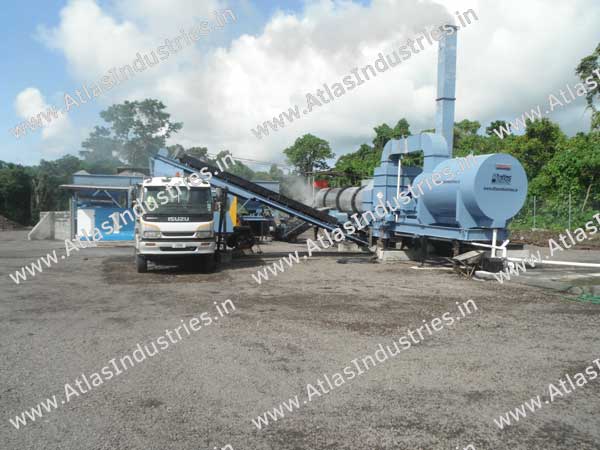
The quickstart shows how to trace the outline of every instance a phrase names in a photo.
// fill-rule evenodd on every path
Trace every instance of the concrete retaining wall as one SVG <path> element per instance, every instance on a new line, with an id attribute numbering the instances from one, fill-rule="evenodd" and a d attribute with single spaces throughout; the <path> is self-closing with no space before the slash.
<path id="1" fill-rule="evenodd" d="M 28 237 L 29 240 L 59 240 L 70 239 L 71 235 L 70 215 L 70 211 L 49 211 L 49 212 L 40 212 L 40 219 L 33 229 L 29 232 Z"/>
<path id="2" fill-rule="evenodd" d="M 58 211 L 53 213 L 54 215 L 54 239 L 59 240 L 71 239 L 71 223 L 70 218 L 71 216 L 69 211 Z"/>

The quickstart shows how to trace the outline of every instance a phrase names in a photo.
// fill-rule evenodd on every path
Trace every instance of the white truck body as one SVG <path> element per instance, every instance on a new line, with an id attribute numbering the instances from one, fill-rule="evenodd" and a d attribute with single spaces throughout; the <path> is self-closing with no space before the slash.
<path id="1" fill-rule="evenodd" d="M 188 178 L 178 177 L 154 177 L 145 179 L 138 189 L 136 207 L 141 214 L 137 214 L 135 233 L 136 263 L 139 272 L 146 272 L 148 260 L 156 263 L 194 260 L 210 271 L 214 268 L 214 261 L 216 244 L 214 230 L 213 197 L 209 183 L 196 178 L 192 184 Z"/>

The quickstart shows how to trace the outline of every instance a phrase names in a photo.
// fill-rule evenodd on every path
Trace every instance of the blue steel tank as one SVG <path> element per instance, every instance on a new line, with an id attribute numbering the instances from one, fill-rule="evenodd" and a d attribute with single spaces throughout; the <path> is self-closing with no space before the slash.
<path id="1" fill-rule="evenodd" d="M 492 228 L 503 228 L 509 220 L 517 214 L 525 202 L 528 184 L 526 173 L 519 161 L 509 154 L 496 154 L 482 155 L 448 159 L 438 164 L 432 172 L 422 173 L 412 182 L 413 190 L 418 193 L 414 187 L 421 183 L 424 193 L 418 200 L 417 213 L 421 222 L 431 224 L 443 224 L 465 228 L 487 227 Z"/>

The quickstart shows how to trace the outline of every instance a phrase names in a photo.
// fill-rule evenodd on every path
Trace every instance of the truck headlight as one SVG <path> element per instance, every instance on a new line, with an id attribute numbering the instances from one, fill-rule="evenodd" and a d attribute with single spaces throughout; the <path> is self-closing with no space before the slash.
<path id="1" fill-rule="evenodd" d="M 212 230 L 208 230 L 206 231 L 197 231 L 196 233 L 196 237 L 199 238 L 212 238 L 214 235 L 214 231 Z"/>
<path id="2" fill-rule="evenodd" d="M 153 239 L 154 238 L 160 238 L 161 236 L 161 232 L 159 231 L 144 231 L 143 236 L 145 238 Z"/>

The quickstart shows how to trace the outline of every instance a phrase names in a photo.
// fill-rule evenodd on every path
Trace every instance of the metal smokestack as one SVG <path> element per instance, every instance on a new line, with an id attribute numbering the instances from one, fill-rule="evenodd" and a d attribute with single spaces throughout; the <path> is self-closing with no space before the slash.
<path id="1" fill-rule="evenodd" d="M 445 139 L 447 143 L 449 157 L 452 157 L 453 149 L 453 140 L 455 108 L 456 65 L 457 27 L 453 25 L 445 25 L 444 29 L 451 27 L 455 30 L 451 35 L 445 34 L 439 42 L 437 84 L 436 112 L 435 127 L 436 133 L 442 135 Z"/>

